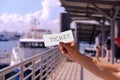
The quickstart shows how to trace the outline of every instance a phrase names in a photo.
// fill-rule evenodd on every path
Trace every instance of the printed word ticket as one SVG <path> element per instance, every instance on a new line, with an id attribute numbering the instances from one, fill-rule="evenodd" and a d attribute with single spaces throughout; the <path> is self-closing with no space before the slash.
<path id="1" fill-rule="evenodd" d="M 43 35 L 43 38 L 45 46 L 49 46 L 58 45 L 60 41 L 61 42 L 65 42 L 65 43 L 74 41 L 74 39 L 73 34 L 71 30 L 69 30 L 67 31 L 55 34 L 51 34 Z"/>

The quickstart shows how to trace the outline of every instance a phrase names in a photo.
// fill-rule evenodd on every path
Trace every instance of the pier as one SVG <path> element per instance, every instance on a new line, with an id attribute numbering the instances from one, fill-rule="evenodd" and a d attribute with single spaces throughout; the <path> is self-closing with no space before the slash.
<path id="1" fill-rule="evenodd" d="M 0 80 L 102 80 L 102 79 L 93 74 L 75 62 L 72 61 L 68 59 L 61 54 L 61 52 L 58 47 L 55 47 L 55 48 L 48 50 L 39 55 L 37 55 L 26 60 L 13 66 L 10 66 L 5 68 L 1 70 L 0 71 Z M 103 58 L 99 58 L 103 61 L 105 61 L 105 59 Z"/>
<path id="2" fill-rule="evenodd" d="M 118 23 L 117 25 L 117 20 L 120 20 L 120 1 L 114 0 L 102 0 L 104 1 L 98 0 L 100 1 L 94 0 L 60 0 L 62 5 L 65 9 L 71 20 L 67 20 L 68 18 L 64 21 L 62 22 L 68 22 L 66 26 L 61 25 L 64 29 L 61 31 L 69 30 L 68 25 L 70 28 L 70 24 L 69 22 L 75 21 L 75 37 L 76 41 L 78 44 L 83 41 L 86 42 L 90 43 L 90 44 L 94 42 L 95 35 L 98 31 L 102 31 L 102 36 L 103 34 L 102 40 L 102 44 L 105 40 L 105 37 L 107 37 L 103 35 L 106 35 L 111 32 L 112 36 L 111 34 L 112 41 L 111 39 L 111 57 L 110 61 L 113 65 L 115 62 L 115 55 L 114 57 L 115 49 L 115 45 L 114 40 L 115 36 L 120 36 L 120 29 Z M 39 55 L 36 55 L 17 64 L 13 66 L 10 66 L 0 70 L 0 80 L 102 80 L 102 79 L 93 74 L 84 68 L 80 65 L 67 59 L 64 55 L 61 54 L 61 52 L 57 46 L 47 51 L 46 51 Z M 115 35 L 115 31 L 119 33 Z M 105 61 L 103 60 L 103 54 L 101 60 Z M 94 21 L 93 23 L 88 21 Z M 66 17 L 63 17 L 63 21 L 65 18 Z M 79 44 L 78 47 L 80 47 Z M 85 21 L 87 22 L 82 22 Z M 107 22 L 108 24 L 105 23 Z M 64 28 L 67 27 L 66 29 Z"/>

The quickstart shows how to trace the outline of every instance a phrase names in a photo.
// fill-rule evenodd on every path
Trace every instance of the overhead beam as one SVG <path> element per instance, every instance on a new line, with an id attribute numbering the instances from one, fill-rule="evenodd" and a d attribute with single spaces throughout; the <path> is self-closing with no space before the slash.
<path id="1" fill-rule="evenodd" d="M 113 1 L 115 0 L 112 1 L 108 0 L 110 1 L 106 0 L 60 0 L 61 2 L 64 1 L 74 2 L 87 3 L 91 3 L 102 4 L 109 5 L 120 6 L 120 1 Z"/>
<path id="2" fill-rule="evenodd" d="M 101 11 L 103 10 L 99 8 L 96 4 L 92 3 L 92 5 L 97 9 L 95 10 L 99 10 L 97 11 L 102 14 L 104 16 L 109 19 L 111 19 L 111 17 L 107 15 L 104 11 Z"/>
<path id="3" fill-rule="evenodd" d="M 101 26 L 102 24 L 100 21 L 101 19 L 94 18 L 93 16 L 89 15 L 88 17 L 93 20 L 94 20 L 100 24 Z"/>
<path id="4" fill-rule="evenodd" d="M 89 10 L 87 11 L 95 12 L 96 14 L 97 10 L 96 9 L 92 7 L 88 7 L 76 6 L 66 5 L 62 4 L 62 6 L 66 7 L 64 8 L 71 10 L 69 9 L 74 9 L 80 11 L 78 10 L 82 11 L 80 10 L 84 11 Z M 105 12 L 109 12 L 110 9 L 108 8 L 101 8 L 101 10 Z"/>
<path id="5" fill-rule="evenodd" d="M 76 14 L 70 14 L 72 13 L 68 14 L 72 17 L 86 17 L 84 18 L 88 17 L 86 15 L 82 15 L 78 14 L 80 15 Z M 98 19 L 105 18 L 103 16 L 99 17 L 101 16 L 93 16 L 94 18 Z"/>
<path id="6" fill-rule="evenodd" d="M 120 10 L 120 7 L 117 7 L 115 12 L 113 16 L 113 19 L 117 18 L 117 15 Z"/>

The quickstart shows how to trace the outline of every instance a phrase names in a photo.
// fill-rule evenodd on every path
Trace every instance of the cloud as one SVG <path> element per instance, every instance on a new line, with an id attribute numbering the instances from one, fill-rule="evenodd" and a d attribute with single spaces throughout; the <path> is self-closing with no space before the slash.
<path id="1" fill-rule="evenodd" d="M 44 28 L 50 29 L 55 32 L 58 32 L 60 28 L 59 24 L 60 20 L 59 22 L 60 13 L 64 11 L 65 10 L 61 7 L 59 6 L 61 5 L 59 1 L 60 0 L 44 0 L 41 2 L 42 6 L 42 13 L 40 17 L 42 21 L 41 23 L 41 27 Z"/>
<path id="2" fill-rule="evenodd" d="M 42 12 L 43 12 L 41 16 L 42 18 L 46 18 L 44 19 L 51 17 L 49 16 L 53 14 L 50 13 L 55 12 L 55 14 L 56 14 L 59 9 L 60 11 L 60 4 L 59 0 L 44 0 L 41 2 L 42 6 Z M 54 15 L 54 16 L 55 16 L 56 15 Z"/>
<path id="3" fill-rule="evenodd" d="M 60 3 L 59 0 L 43 0 L 41 1 L 42 9 L 42 10 L 37 11 L 33 13 L 29 13 L 25 15 L 21 15 L 16 13 L 12 14 L 4 13 L 0 16 L 0 26 L 1 30 L 0 31 L 6 30 L 10 31 L 14 31 L 23 32 L 28 31 L 31 27 L 32 26 L 33 26 L 32 22 L 34 19 L 38 19 L 36 20 L 40 22 L 40 24 L 36 27 L 38 28 L 45 29 L 49 29 L 53 31 L 54 32 L 58 32 L 60 28 L 59 27 L 59 20 L 60 12 L 63 12 L 64 11 L 63 8 L 60 7 Z"/>

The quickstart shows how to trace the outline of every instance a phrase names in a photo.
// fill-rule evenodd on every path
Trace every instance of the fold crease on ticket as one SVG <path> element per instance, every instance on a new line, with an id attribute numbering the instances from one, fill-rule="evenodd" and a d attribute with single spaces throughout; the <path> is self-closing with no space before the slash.
<path id="1" fill-rule="evenodd" d="M 59 32 L 61 33 L 51 34 L 43 35 L 43 38 L 45 46 L 51 46 L 58 45 L 60 41 L 61 42 L 65 42 L 65 43 L 74 41 L 74 39 L 73 35 L 72 30 L 67 30 L 69 31 Z"/>

